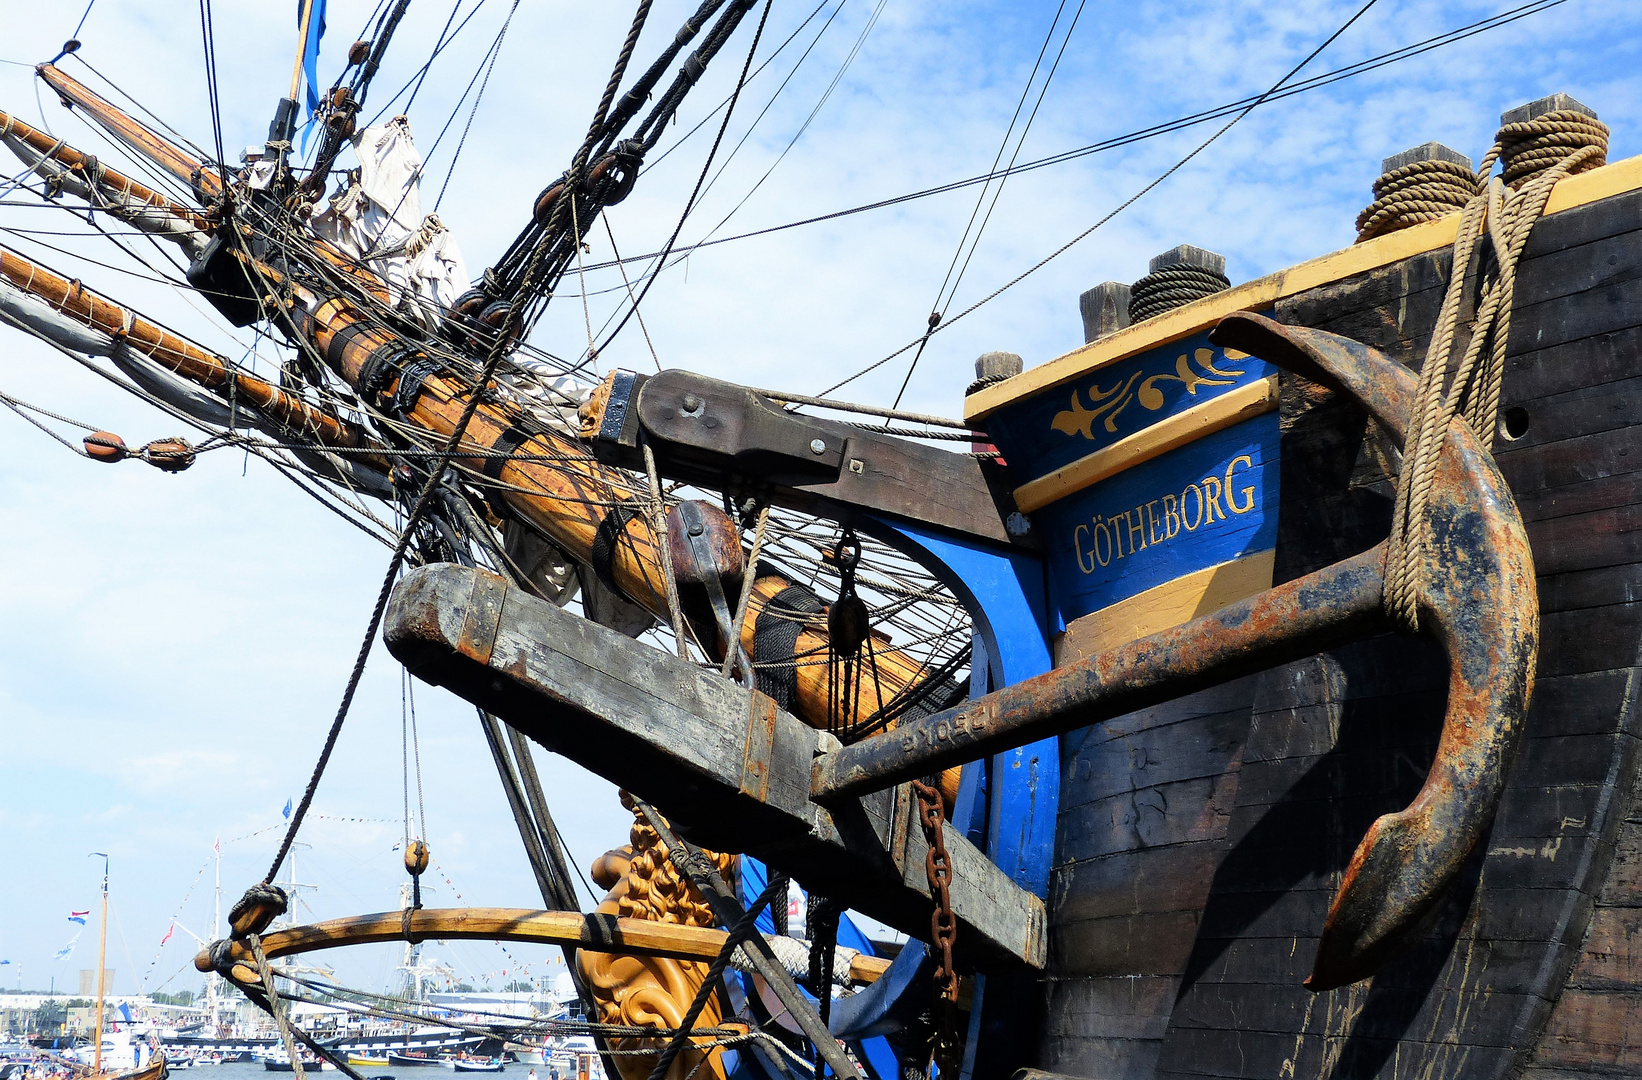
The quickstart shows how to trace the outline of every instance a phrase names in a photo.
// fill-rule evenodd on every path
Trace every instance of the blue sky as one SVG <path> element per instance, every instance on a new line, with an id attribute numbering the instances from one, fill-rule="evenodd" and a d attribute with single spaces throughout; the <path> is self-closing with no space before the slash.
<path id="1" fill-rule="evenodd" d="M 215 453 L 181 476 L 83 462 L 6 412 L 0 420 L 0 926 L 0 986 L 63 984 L 91 962 L 91 934 L 69 962 L 49 960 L 74 929 L 66 914 L 94 903 L 102 850 L 112 853 L 116 919 L 109 937 L 117 990 L 195 987 L 186 931 L 157 947 L 173 916 L 199 934 L 210 921 L 211 844 L 222 838 L 225 905 L 263 872 L 286 799 L 300 793 L 349 668 L 388 554 L 257 462 Z M 954 415 L 976 354 L 1008 348 L 1035 366 L 1081 343 L 1077 293 L 1102 280 L 1140 277 L 1150 256 L 1184 241 L 1225 253 L 1236 282 L 1345 246 L 1382 157 L 1433 138 L 1480 157 L 1503 109 L 1560 90 L 1586 101 L 1614 128 L 1611 159 L 1642 152 L 1641 7 L 1600 0 L 1573 1 L 1411 61 L 1261 108 L 1146 198 L 1033 276 L 933 339 L 909 385 L 907 407 Z M 701 239 L 768 170 L 831 82 L 876 11 L 878 19 L 816 119 L 723 231 L 770 226 L 977 174 L 990 165 L 1059 4 L 848 0 L 684 227 L 683 240 Z M 700 251 L 658 280 L 644 311 L 660 362 L 752 384 L 816 392 L 920 334 L 975 198 L 974 189 Z M 1361 6 L 1359 2 L 1171 2 L 1087 3 L 1026 141 L 1022 160 L 1070 149 L 1263 91 Z M 630 13 L 624 4 L 521 3 L 440 210 L 476 274 L 512 238 L 536 193 L 561 171 L 590 113 Z M 378 648 L 303 837 L 300 877 L 317 885 L 303 917 L 333 917 L 396 906 L 403 799 L 401 673 Z M 432 903 L 532 904 L 536 895 L 471 709 L 425 686 L 416 695 L 428 835 L 441 875 Z M 1010 179 L 949 312 L 968 306 L 1090 225 L 1199 143 L 1212 128 L 1198 127 Z M 84 59 L 192 140 L 211 141 L 196 4 L 99 0 L 82 30 Z M 71 232 L 34 238 L 110 265 L 101 267 L 6 234 L 1 240 L 236 357 L 252 343 L 59 211 L 0 207 L 0 228 Z M 227 147 L 258 141 L 289 74 L 295 35 L 287 4 L 217 2 L 215 31 Z M 0 390 L 141 441 L 174 433 L 174 423 L 15 334 L 0 348 Z M 123 157 L 34 87 L 28 65 L 53 55 L 81 13 L 44 3 L 10 14 L 0 65 L 0 107 L 67 139 L 115 164 Z M 1381 1 L 1303 73 L 1330 70 L 1507 10 L 1512 0 Z M 623 253 L 653 251 L 673 228 L 715 128 L 713 123 L 652 169 L 608 219 Z M 609 785 L 543 753 L 548 792 L 578 864 L 625 840 L 627 821 Z M 427 152 L 507 12 L 490 0 L 437 63 L 408 115 Z M 540 346 L 572 356 L 615 307 L 621 279 L 608 270 L 588 275 L 586 316 L 569 283 L 535 337 Z M 425 60 L 450 6 L 417 0 L 372 97 L 377 106 Z M 834 0 L 746 91 L 729 129 L 721 163 L 838 2 Z M 549 967 L 549 956 L 471 945 L 442 954 L 464 976 Z M 680 135 L 726 94 L 748 42 L 751 19 L 681 114 Z M 320 75 L 329 78 L 372 5 L 333 0 Z M 760 55 L 766 55 L 816 8 L 812 0 L 776 0 Z M 386 948 L 336 960 L 344 977 L 380 986 L 394 959 Z M 852 400 L 889 400 L 907 372 L 900 360 L 849 386 Z M 430 210 L 466 118 L 465 108 L 429 158 L 424 204 Z M 641 59 L 668 37 L 693 4 L 657 0 Z M 653 361 L 632 325 L 603 363 L 645 370 Z M 608 259 L 611 245 L 599 229 L 590 259 Z"/>

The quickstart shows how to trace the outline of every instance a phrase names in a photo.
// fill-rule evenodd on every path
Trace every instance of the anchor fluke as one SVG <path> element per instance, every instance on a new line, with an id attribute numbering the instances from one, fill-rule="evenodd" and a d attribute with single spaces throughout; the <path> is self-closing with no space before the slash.
<path id="1" fill-rule="evenodd" d="M 1364 979 L 1417 935 L 1488 831 L 1521 741 L 1537 661 L 1539 605 L 1531 550 L 1520 515 L 1493 458 L 1461 420 L 1450 423 L 1433 486 L 1426 523 L 1430 563 L 1419 598 L 1421 624 L 1444 645 L 1450 672 L 1448 700 L 1438 749 L 1421 791 L 1407 809 L 1378 818 L 1358 846 L 1329 910 L 1308 988 L 1319 992 Z M 1366 345 L 1324 332 L 1284 326 L 1257 315 L 1237 314 L 1222 321 L 1210 337 L 1215 343 L 1245 350 L 1361 401 L 1400 447 L 1414 402 L 1415 376 Z"/>

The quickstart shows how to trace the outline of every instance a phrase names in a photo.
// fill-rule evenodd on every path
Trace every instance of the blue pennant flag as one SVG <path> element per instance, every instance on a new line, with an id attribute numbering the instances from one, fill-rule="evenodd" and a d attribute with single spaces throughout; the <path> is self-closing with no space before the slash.
<path id="1" fill-rule="evenodd" d="M 71 956 L 73 952 L 78 939 L 78 934 L 69 943 L 55 953 L 53 957 L 54 962 L 66 959 Z"/>
<path id="2" fill-rule="evenodd" d="M 326 0 L 298 0 L 297 13 L 299 31 L 303 24 L 304 14 L 311 5 L 312 12 L 308 19 L 307 35 L 303 43 L 302 67 L 305 74 L 306 88 L 304 98 L 309 123 L 304 125 L 303 142 L 304 147 L 320 102 L 320 93 L 317 76 L 317 63 L 321 40 L 326 27 L 325 18 Z"/>
<path id="3" fill-rule="evenodd" d="M 292 801 L 289 797 L 282 811 L 282 817 L 287 820 L 289 819 L 292 813 Z"/>

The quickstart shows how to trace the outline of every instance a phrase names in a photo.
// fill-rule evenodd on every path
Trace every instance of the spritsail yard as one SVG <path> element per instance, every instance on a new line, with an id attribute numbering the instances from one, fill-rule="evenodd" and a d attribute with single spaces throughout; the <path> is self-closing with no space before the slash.
<path id="1" fill-rule="evenodd" d="M 0 246 L 0 316 L 202 434 L 132 444 L 93 429 L 71 450 L 180 473 L 225 447 L 259 455 L 393 550 L 348 682 L 271 864 L 196 958 L 270 1018 L 271 1067 L 498 1069 L 521 1051 L 634 1080 L 1006 1076 L 1021 1068 L 1076 1076 L 1583 1075 L 1623 1068 L 1642 967 L 1612 957 L 1642 897 L 1621 853 L 1635 849 L 1636 486 L 1629 467 L 1642 267 L 1642 158 L 1608 163 L 1609 126 L 1563 93 L 1507 111 L 1481 163 L 1433 142 L 1386 159 L 1352 247 L 1234 287 L 1223 256 L 1186 244 L 1159 255 L 1133 286 L 1111 281 L 1084 294 L 1085 346 L 1030 370 L 1012 353 L 981 356 L 959 420 L 663 370 L 594 367 L 640 308 L 680 240 L 683 218 L 625 291 L 627 301 L 573 363 L 532 342 L 554 296 L 586 298 L 586 243 L 632 193 L 709 66 L 738 71 L 684 215 L 697 201 L 764 43 L 773 0 L 708 0 L 662 31 L 641 0 L 562 175 L 518 202 L 525 225 L 475 277 L 445 222 L 422 208 L 422 159 L 405 117 L 367 119 L 367 101 L 410 3 L 381 3 L 329 91 L 315 82 L 324 4 L 300 3 L 292 77 L 263 142 L 234 164 L 102 95 L 63 67 L 79 43 L 36 70 L 41 85 L 127 150 L 128 170 L 5 112 L 0 135 L 43 194 L 178 249 L 193 293 L 226 321 L 281 343 L 277 372 L 221 354 L 43 261 Z M 422 892 L 433 859 L 405 766 L 404 902 L 395 910 L 301 923 L 281 882 L 379 634 L 410 674 L 473 703 L 543 906 L 431 907 Z M 429 939 L 529 943 L 562 949 L 579 1016 L 433 1009 L 417 947 Z M 622 787 L 630 840 L 589 867 L 603 898 L 586 913 L 531 745 L 559 753 Z M 372 942 L 404 947 L 401 994 L 338 987 L 287 959 Z M 1374 4 L 1369 0 L 1263 95 L 1230 105 L 1215 133 L 1137 192 L 1138 199 L 1275 96 Z M 968 315 L 944 285 L 905 376 L 937 333 Z M 867 937 L 863 915 L 916 939 L 895 950 Z M 792 881 L 807 891 L 805 927 L 787 923 Z M 62 415 L 4 402 L 55 434 Z"/>

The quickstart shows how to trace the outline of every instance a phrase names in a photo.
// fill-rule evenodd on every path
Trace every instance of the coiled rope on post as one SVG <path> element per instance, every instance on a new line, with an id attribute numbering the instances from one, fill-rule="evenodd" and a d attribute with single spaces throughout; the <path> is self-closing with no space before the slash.
<path id="1" fill-rule="evenodd" d="M 1595 117 L 1570 109 L 1562 109 L 1531 120 L 1507 124 L 1501 127 L 1496 137 L 1503 182 L 1512 189 L 1519 189 L 1536 177 L 1568 160 L 1576 151 L 1593 150 L 1565 171 L 1569 175 L 1605 165 L 1610 129 Z"/>
<path id="2" fill-rule="evenodd" d="M 1453 161 L 1434 159 L 1413 162 L 1382 174 L 1373 184 L 1374 201 L 1360 213 L 1356 221 L 1358 242 L 1462 211 L 1481 188 L 1477 176 L 1469 167 Z"/>
<path id="3" fill-rule="evenodd" d="M 1144 276 L 1133 284 L 1129 308 L 1129 317 L 1132 324 L 1230 288 L 1230 280 L 1226 275 L 1204 267 L 1187 265 L 1173 265 L 1160 268 Z"/>
<path id="4" fill-rule="evenodd" d="M 1386 613 L 1410 633 L 1418 629 L 1418 603 L 1428 569 L 1426 512 L 1439 454 L 1451 419 L 1458 413 L 1486 447 L 1493 445 L 1518 264 L 1533 227 L 1542 215 L 1553 188 L 1563 177 L 1598 166 L 1605 161 L 1608 128 L 1595 118 L 1572 110 L 1559 110 L 1535 119 L 1503 125 L 1476 174 L 1480 191 L 1467 202 L 1454 246 L 1450 277 L 1438 321 L 1421 370 L 1414 416 L 1410 417 L 1388 548 L 1384 598 Z M 1485 262 L 1481 293 L 1468 346 L 1456 367 L 1453 362 L 1453 348 L 1468 268 L 1486 229 L 1492 248 L 1492 263 Z M 1496 161 L 1503 165 L 1502 176 L 1489 178 Z"/>

